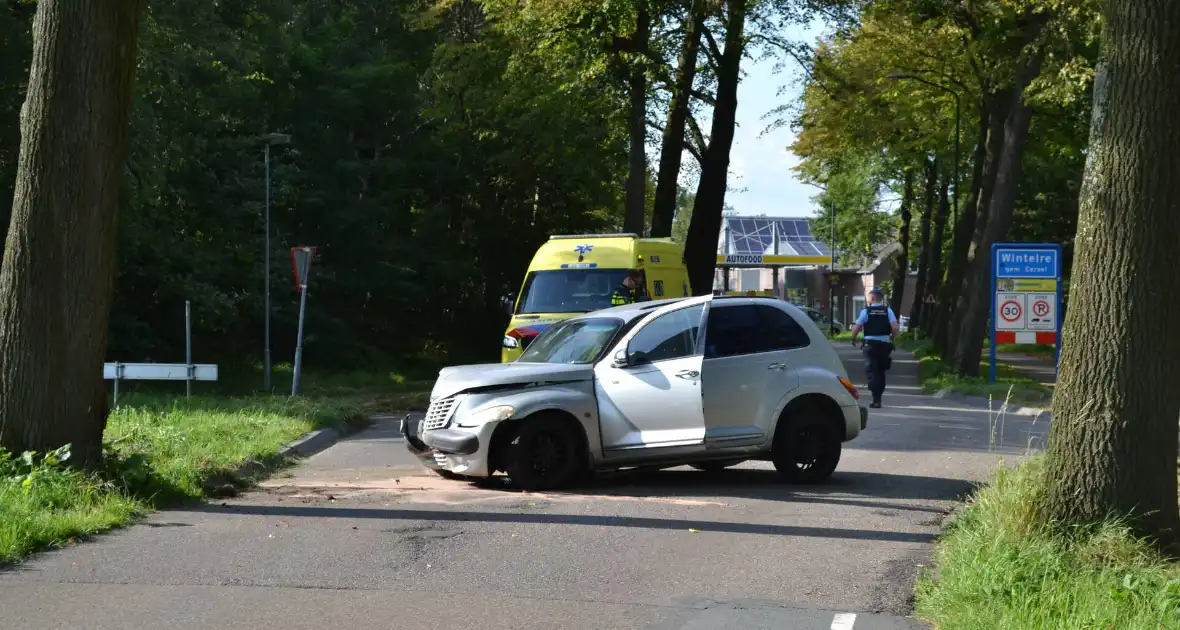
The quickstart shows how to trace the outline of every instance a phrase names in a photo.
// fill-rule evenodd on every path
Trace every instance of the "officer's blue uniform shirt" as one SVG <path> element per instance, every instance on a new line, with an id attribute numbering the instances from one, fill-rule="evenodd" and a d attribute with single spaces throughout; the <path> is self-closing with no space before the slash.
<path id="1" fill-rule="evenodd" d="M 854 323 L 863 327 L 868 321 L 868 309 L 866 306 L 861 312 Z M 889 335 L 864 335 L 864 340 L 869 341 L 890 342 Z M 890 325 L 897 322 L 895 314 L 891 308 L 886 307 L 888 314 Z"/>

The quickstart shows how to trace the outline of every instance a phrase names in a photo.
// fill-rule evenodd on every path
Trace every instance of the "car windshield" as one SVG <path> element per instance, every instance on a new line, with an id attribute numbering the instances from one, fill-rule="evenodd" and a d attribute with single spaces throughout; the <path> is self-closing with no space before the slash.
<path id="1" fill-rule="evenodd" d="M 586 313 L 611 307 L 611 293 L 624 282 L 628 269 L 595 269 L 563 269 L 531 272 L 527 277 L 518 306 L 517 314 L 562 313 Z"/>
<path id="2" fill-rule="evenodd" d="M 531 363 L 547 363 L 586 364 L 594 362 L 606 348 L 624 323 L 621 319 L 608 317 L 599 318 L 568 320 L 554 325 L 542 332 L 517 361 Z"/>

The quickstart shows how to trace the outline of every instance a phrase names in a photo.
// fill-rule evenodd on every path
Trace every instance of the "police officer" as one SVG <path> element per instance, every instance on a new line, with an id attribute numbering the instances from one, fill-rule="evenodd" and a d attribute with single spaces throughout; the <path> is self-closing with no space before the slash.
<path id="1" fill-rule="evenodd" d="M 643 279 L 642 272 L 633 269 L 628 272 L 624 280 L 611 294 L 611 306 L 618 306 L 641 301 L 645 301 L 646 297 L 643 293 Z"/>
<path id="2" fill-rule="evenodd" d="M 875 287 L 869 294 L 870 303 L 858 316 L 852 329 L 852 342 L 855 347 L 857 337 L 863 329 L 864 337 L 862 348 L 868 387 L 872 395 L 871 408 L 880 408 L 882 395 L 886 384 L 885 372 L 891 367 L 892 339 L 898 334 L 899 326 L 895 313 L 883 303 L 883 292 Z"/>

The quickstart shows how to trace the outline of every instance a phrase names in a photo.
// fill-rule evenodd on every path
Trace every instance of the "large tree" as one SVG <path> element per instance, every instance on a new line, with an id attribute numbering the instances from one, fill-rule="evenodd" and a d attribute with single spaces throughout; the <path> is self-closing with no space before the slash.
<path id="1" fill-rule="evenodd" d="M 712 121 L 708 144 L 701 152 L 701 170 L 695 195 L 693 213 L 685 244 L 685 257 L 693 295 L 707 295 L 712 292 L 716 262 L 717 248 L 728 185 L 730 153 L 734 138 L 738 103 L 737 94 L 746 42 L 745 29 L 749 5 L 747 0 L 726 0 L 724 10 L 724 45 L 720 47 L 711 35 L 706 33 L 710 55 L 716 66 L 716 93 L 713 104 Z"/>
<path id="2" fill-rule="evenodd" d="M 1065 319 L 1060 379 L 1053 401 L 1054 417 L 1050 436 L 1046 516 L 1052 521 L 1094 523 L 1112 514 L 1131 514 L 1139 532 L 1169 543 L 1180 539 L 1180 517 L 1177 506 L 1177 418 L 1180 414 L 1180 361 L 1180 329 L 1160 317 L 1180 310 L 1180 277 L 1171 271 L 1180 225 L 1180 129 L 1174 118 L 1180 107 L 1180 37 L 1180 4 L 1169 0 L 1110 0 L 1105 8 L 1104 63 L 1096 76 L 1089 148 L 1078 225 L 1072 304 Z"/>
<path id="3" fill-rule="evenodd" d="M 137 0 L 90 2 L 40 0 L 33 24 L 33 53 L 26 99 L 22 110 L 21 141 L 11 222 L 0 272 L 0 445 L 11 451 L 45 451 L 69 443 L 78 462 L 91 465 L 101 457 L 101 441 L 109 408 L 101 369 L 106 350 L 115 261 L 117 215 L 127 141 L 141 3 Z"/>
<path id="4" fill-rule="evenodd" d="M 697 72 L 698 57 L 707 14 L 707 0 L 692 0 L 684 18 L 682 42 L 672 87 L 665 124 L 663 128 L 656 186 L 652 216 L 651 236 L 659 238 L 672 236 L 674 222 L 680 190 L 679 180 L 682 158 L 686 144 L 686 135 L 694 84 Z"/>

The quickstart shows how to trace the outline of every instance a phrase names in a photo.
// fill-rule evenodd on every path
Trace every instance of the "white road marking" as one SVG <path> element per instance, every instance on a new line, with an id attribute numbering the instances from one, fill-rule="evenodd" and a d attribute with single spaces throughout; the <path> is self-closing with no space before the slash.
<path id="1" fill-rule="evenodd" d="M 937 425 L 938 428 L 973 431 L 986 430 L 982 427 L 971 427 L 952 425 Z"/>
<path id="2" fill-rule="evenodd" d="M 839 613 L 835 614 L 829 630 L 852 630 L 854 626 L 856 618 L 856 614 L 852 613 Z"/>

